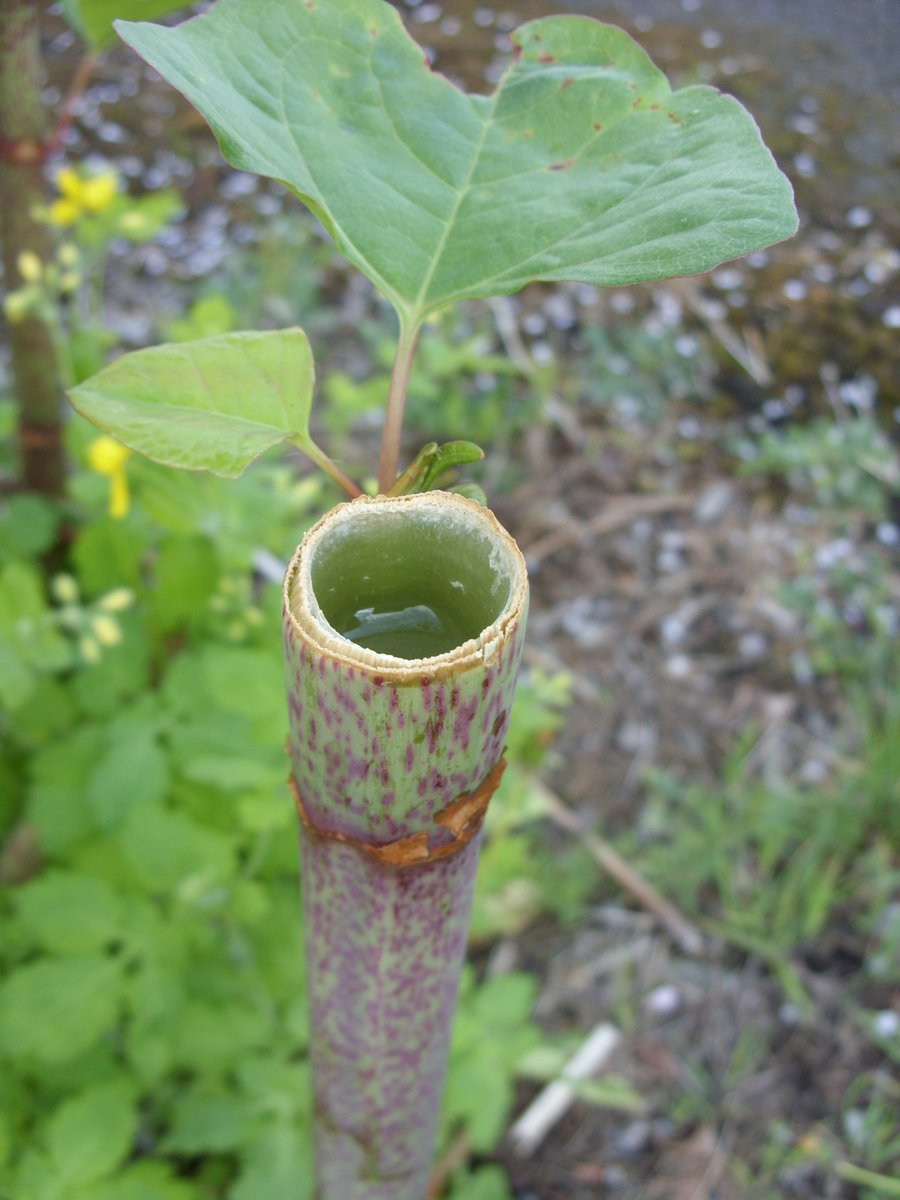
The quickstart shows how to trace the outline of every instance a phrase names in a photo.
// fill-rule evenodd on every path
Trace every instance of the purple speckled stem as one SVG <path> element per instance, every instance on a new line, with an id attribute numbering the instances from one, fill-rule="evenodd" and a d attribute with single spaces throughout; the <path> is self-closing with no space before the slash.
<path id="1" fill-rule="evenodd" d="M 457 496 L 433 492 L 418 496 L 357 500 L 334 509 L 306 536 L 289 568 L 285 584 L 285 647 L 294 781 L 313 829 L 343 836 L 343 841 L 301 827 L 301 871 L 311 1024 L 317 1200 L 424 1200 L 433 1150 L 452 1016 L 463 957 L 481 832 L 452 855 L 419 865 L 386 866 L 352 842 L 383 845 L 424 832 L 433 848 L 454 836 L 433 821 L 460 794 L 475 791 L 501 755 L 523 642 L 527 596 L 524 563 L 511 538 L 488 511 Z M 503 584 L 503 601 L 492 624 L 452 652 L 414 661 L 372 652 L 340 637 L 326 620 L 312 587 L 316 555 L 350 531 L 380 520 L 449 522 L 470 554 L 483 554 Z M 448 562 L 448 587 L 456 572 Z"/>

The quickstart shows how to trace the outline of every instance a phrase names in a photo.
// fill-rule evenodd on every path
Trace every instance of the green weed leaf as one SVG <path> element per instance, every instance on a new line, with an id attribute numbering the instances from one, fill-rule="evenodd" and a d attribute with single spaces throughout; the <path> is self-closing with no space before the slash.
<path id="1" fill-rule="evenodd" d="M 175 1103 L 171 1128 L 165 1138 L 164 1147 L 167 1152 L 186 1155 L 194 1155 L 202 1153 L 231 1151 L 241 1146 L 248 1139 L 248 1131 L 253 1115 L 253 1107 L 245 1099 L 232 1095 L 206 1092 L 195 1089 L 178 1099 Z"/>
<path id="2" fill-rule="evenodd" d="M 163 799 L 168 787 L 169 777 L 167 760 L 154 736 L 154 730 L 138 723 L 121 722 L 117 727 L 108 747 L 91 775 L 85 795 L 99 826 L 105 830 L 117 829 L 134 807 L 153 804 Z"/>
<path id="3" fill-rule="evenodd" d="M 114 41 L 113 20 L 118 17 L 147 18 L 160 17 L 184 7 L 184 0 L 115 0 L 63 0 L 62 9 L 67 20 L 93 50 L 101 50 Z"/>
<path id="4" fill-rule="evenodd" d="M 223 834 L 200 824 L 179 812 L 170 812 L 158 805 L 132 808 L 120 835 L 125 856 L 135 878 L 153 894 L 170 894 L 190 880 L 219 882 L 230 877 L 234 866 L 232 844 Z"/>
<path id="5" fill-rule="evenodd" d="M 790 187 L 775 165 L 752 119 L 736 100 L 703 86 L 674 92 L 643 51 L 621 30 L 578 15 L 530 21 L 511 35 L 515 54 L 492 96 L 467 95 L 429 68 L 422 51 L 406 34 L 395 8 L 378 0 L 274 0 L 265 4 L 219 0 L 209 12 L 174 29 L 117 21 L 122 38 L 194 104 L 210 124 L 232 166 L 283 181 L 324 222 L 343 254 L 390 299 L 408 328 L 456 299 L 514 292 L 532 280 L 579 280 L 598 285 L 617 285 L 701 271 L 794 233 L 796 222 Z"/>
<path id="6" fill-rule="evenodd" d="M 69 1185 L 83 1185 L 95 1182 L 110 1174 L 130 1150 L 137 1123 L 137 1113 L 133 1091 L 124 1080 L 92 1087 L 62 1104 L 49 1120 L 46 1133 L 47 1146 L 54 1165 Z"/>
<path id="7" fill-rule="evenodd" d="M 227 334 L 176 345 L 162 345 L 119 357 L 108 367 L 69 392 L 73 404 L 85 417 L 135 450 L 164 465 L 212 472 L 227 477 L 237 477 L 262 452 L 287 440 L 308 451 L 312 444 L 307 430 L 314 380 L 312 356 L 307 338 L 300 328 L 276 332 Z"/>
<path id="8" fill-rule="evenodd" d="M 0 1050 L 48 1063 L 70 1061 L 87 1048 L 113 1024 L 118 1011 L 120 995 L 120 973 L 117 963 L 108 957 L 85 956 L 74 958 L 42 960 L 25 966 L 11 974 L 0 989 Z"/>
<path id="9" fill-rule="evenodd" d="M 17 891 L 16 898 L 18 916 L 24 930 L 35 943 L 47 950 L 64 954 L 94 951 L 103 948 L 120 930 L 122 912 L 118 897 L 109 885 L 99 878 L 65 871 L 46 873 Z"/>
<path id="10" fill-rule="evenodd" d="M 168 1164 L 155 1160 L 142 1160 L 131 1165 L 113 1179 L 96 1186 L 90 1190 L 90 1200 L 196 1200 L 197 1193 L 190 1183 L 175 1178 Z"/>
<path id="11" fill-rule="evenodd" d="M 301 1130 L 288 1121 L 282 1120 L 266 1129 L 251 1145 L 244 1156 L 242 1170 L 237 1182 L 228 1194 L 228 1200 L 311 1200 L 313 1173 L 307 1129 Z"/>

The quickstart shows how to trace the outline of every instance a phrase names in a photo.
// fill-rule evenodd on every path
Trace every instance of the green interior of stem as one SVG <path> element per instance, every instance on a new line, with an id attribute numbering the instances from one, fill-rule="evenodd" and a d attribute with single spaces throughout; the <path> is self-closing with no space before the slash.
<path id="1" fill-rule="evenodd" d="M 378 653 L 410 659 L 441 655 L 476 637 L 499 617 L 510 595 L 510 577 L 497 543 L 488 533 L 455 516 L 445 518 L 432 512 L 388 510 L 380 513 L 361 513 L 359 522 L 345 521 L 317 545 L 311 567 L 312 587 L 326 620 L 340 635 Z"/>

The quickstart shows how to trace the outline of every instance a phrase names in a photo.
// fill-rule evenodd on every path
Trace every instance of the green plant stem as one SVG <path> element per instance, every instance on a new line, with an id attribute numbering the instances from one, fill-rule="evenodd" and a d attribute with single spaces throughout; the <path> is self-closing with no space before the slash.
<path id="1" fill-rule="evenodd" d="M 309 440 L 302 443 L 296 443 L 303 452 L 311 459 L 352 499 L 363 495 L 362 490 L 329 456 L 316 445 Z"/>
<path id="2" fill-rule="evenodd" d="M 33 215 L 44 199 L 42 160 L 45 152 L 46 122 L 41 97 L 41 66 L 38 5 L 32 0 L 4 0 L 0 16 L 0 197 L 0 231 L 4 276 L 8 292 L 23 285 L 17 264 L 20 253 L 27 250 L 48 262 L 52 251 L 51 231 Z M 15 396 L 18 404 L 18 435 L 21 457 L 21 477 L 24 488 L 48 495 L 60 495 L 64 482 L 64 459 L 61 441 L 61 391 L 58 355 L 51 330 L 39 316 L 33 314 L 9 326 Z"/>
<path id="3" fill-rule="evenodd" d="M 847 1182 L 871 1188 L 887 1196 L 900 1197 L 900 1178 L 883 1175 L 855 1165 L 846 1161 L 839 1161 L 836 1166 L 836 1173 L 839 1177 Z"/>
<path id="4" fill-rule="evenodd" d="M 397 475 L 404 409 L 411 365 L 420 326 L 418 322 L 408 327 L 402 324 L 390 382 L 382 436 L 379 469 L 379 493 L 388 493 Z"/>

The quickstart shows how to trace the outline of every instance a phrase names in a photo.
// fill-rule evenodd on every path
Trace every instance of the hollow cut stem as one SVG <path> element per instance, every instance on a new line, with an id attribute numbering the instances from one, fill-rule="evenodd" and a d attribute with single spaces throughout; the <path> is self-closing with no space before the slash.
<path id="1" fill-rule="evenodd" d="M 301 818 L 301 869 L 310 1015 L 317 1200 L 425 1200 L 459 974 L 464 954 L 484 808 L 502 769 L 502 749 L 523 642 L 527 594 L 524 563 L 512 540 L 488 510 L 458 496 L 435 491 L 399 497 L 361 498 L 332 510 L 307 534 L 288 570 L 284 591 L 285 643 L 293 783 Z M 341 633 L 374 612 L 377 619 L 360 643 Z M 403 630 L 382 620 L 410 614 L 426 620 Z"/>

